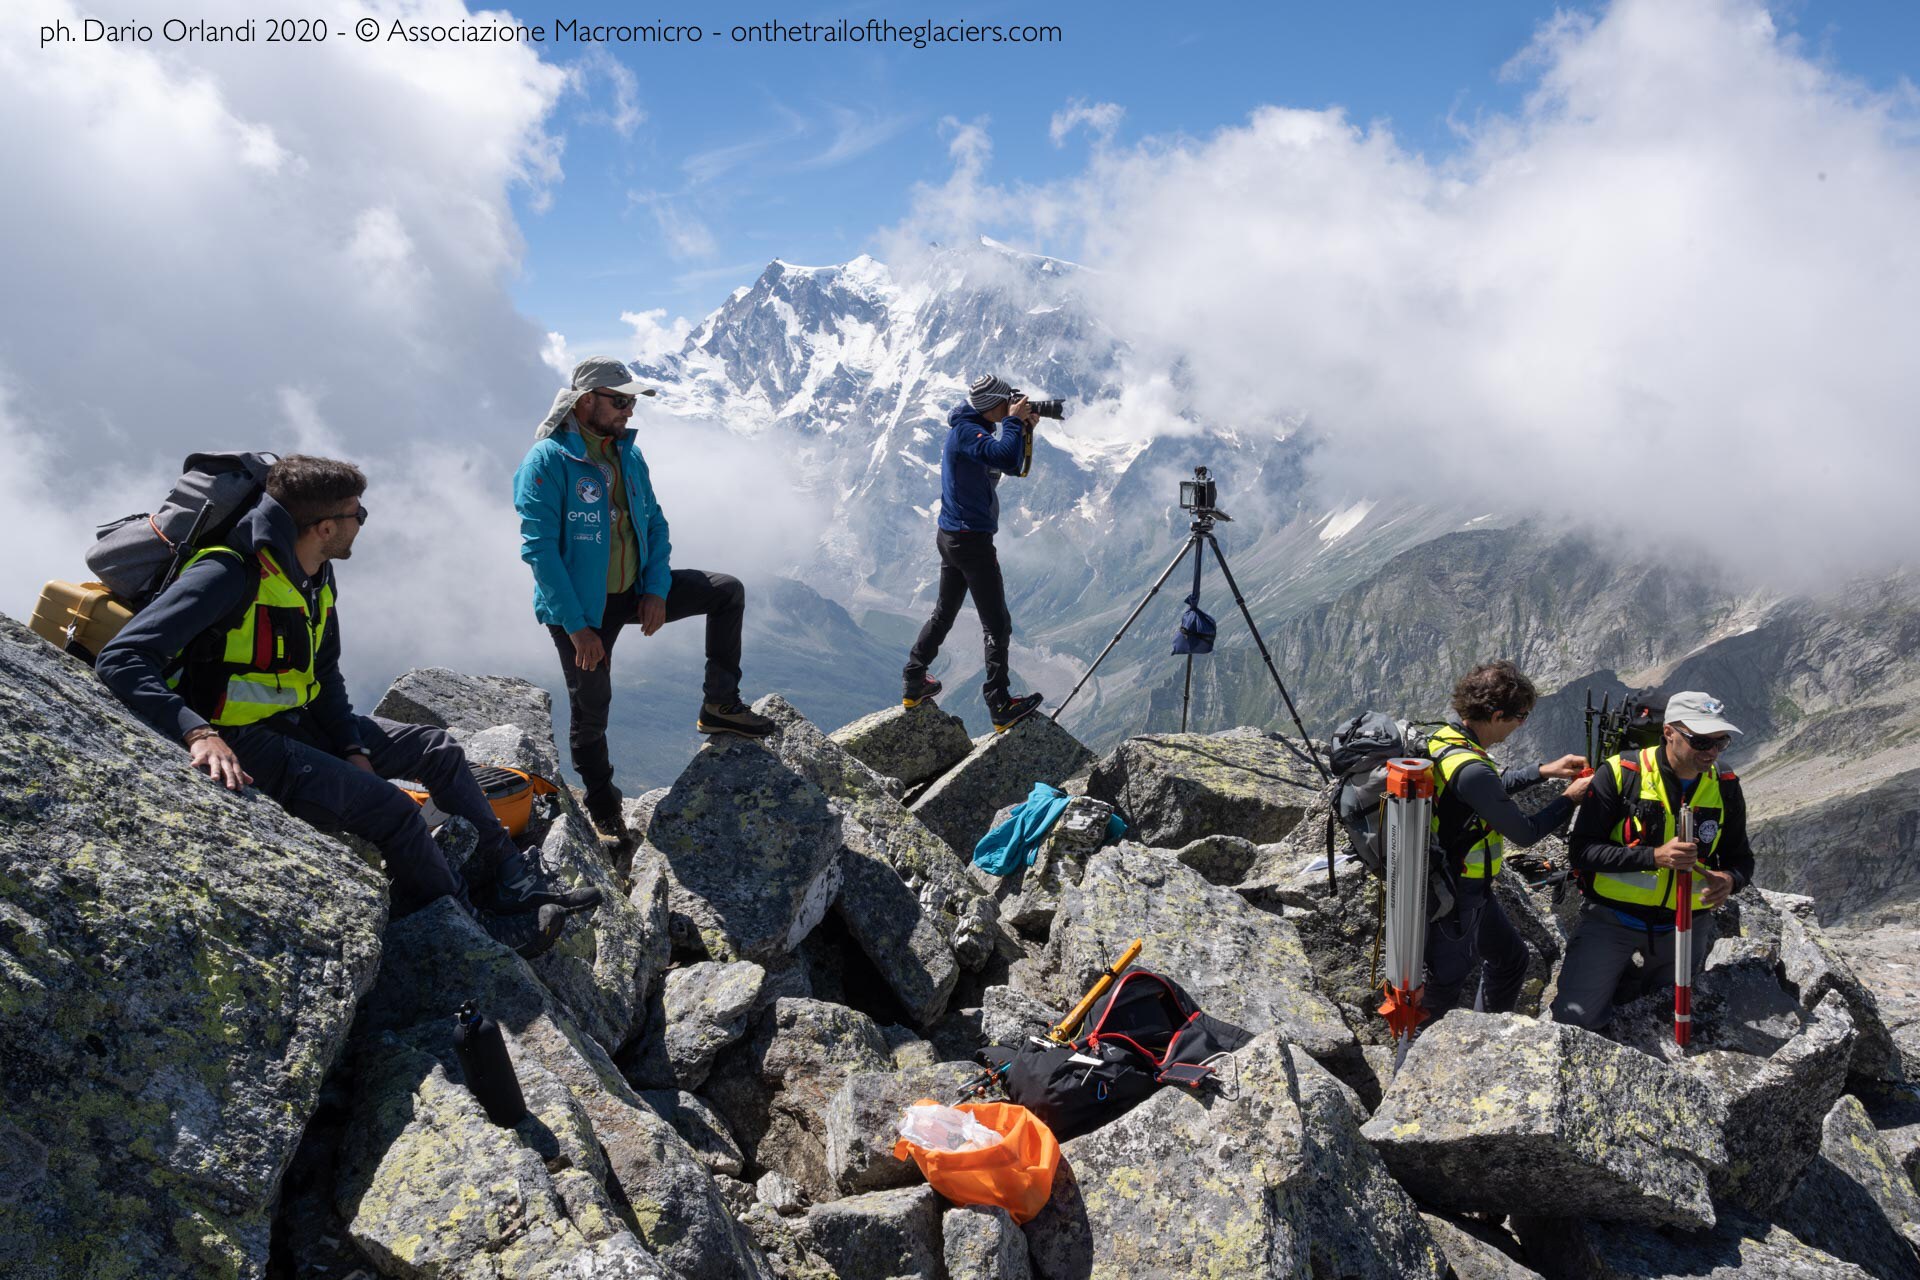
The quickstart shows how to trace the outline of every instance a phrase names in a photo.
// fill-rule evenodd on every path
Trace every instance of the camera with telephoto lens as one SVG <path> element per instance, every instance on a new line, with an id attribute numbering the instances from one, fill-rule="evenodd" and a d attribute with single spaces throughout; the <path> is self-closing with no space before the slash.
<path id="1" fill-rule="evenodd" d="M 1060 399 L 1038 400 L 1030 400 L 1029 405 L 1038 417 L 1059 420 L 1064 420 L 1064 401 Z M 1017 399 L 1026 393 L 1016 389 L 1012 393 L 1012 398 Z"/>

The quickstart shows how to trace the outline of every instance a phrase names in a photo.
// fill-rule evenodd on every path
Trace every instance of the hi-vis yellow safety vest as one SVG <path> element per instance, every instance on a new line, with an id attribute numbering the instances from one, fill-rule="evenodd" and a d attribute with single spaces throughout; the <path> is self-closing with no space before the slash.
<path id="1" fill-rule="evenodd" d="M 1656 747 L 1647 747 L 1632 760 L 1621 754 L 1606 761 L 1626 812 L 1610 833 L 1613 843 L 1654 848 L 1676 837 L 1677 809 L 1666 791 Z M 1601 898 L 1632 907 L 1674 909 L 1673 871 L 1659 867 L 1641 871 L 1602 871 L 1593 873 L 1590 889 Z M 1724 810 L 1718 766 L 1707 769 L 1698 779 L 1690 802 L 1695 811 L 1713 814 L 1698 831 L 1701 862 L 1707 864 L 1721 836 Z M 1638 776 L 1637 799 L 1657 800 L 1664 818 L 1661 830 L 1644 829 L 1634 815 L 1635 799 L 1628 796 L 1628 775 Z M 1693 876 L 1693 910 L 1707 910 L 1704 900 L 1705 877 Z"/>
<path id="2" fill-rule="evenodd" d="M 258 582 L 254 597 L 234 625 L 168 679 L 176 689 L 185 681 L 187 702 L 211 723 L 222 727 L 251 724 L 311 703 L 320 691 L 314 665 L 336 599 L 330 583 L 322 588 L 314 608 L 264 548 L 257 552 Z M 187 568 L 210 554 L 243 555 L 230 547 L 208 547 L 192 556 Z"/>
<path id="3" fill-rule="evenodd" d="M 1427 738 L 1426 753 L 1435 763 L 1435 791 L 1430 828 L 1436 844 L 1440 843 L 1442 802 L 1459 770 L 1476 760 L 1499 772 L 1483 747 L 1453 725 L 1444 725 Z M 1474 837 L 1464 851 L 1449 848 L 1445 851 L 1451 856 L 1464 858 L 1463 877 L 1489 879 L 1498 874 L 1502 865 L 1504 842 L 1501 836 L 1489 827 L 1468 807 L 1467 836 Z"/>

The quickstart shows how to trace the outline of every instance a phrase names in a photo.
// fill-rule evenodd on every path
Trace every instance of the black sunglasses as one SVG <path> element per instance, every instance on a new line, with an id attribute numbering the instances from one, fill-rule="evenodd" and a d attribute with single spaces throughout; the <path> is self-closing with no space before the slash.
<path id="1" fill-rule="evenodd" d="M 363 527 L 370 512 L 362 505 L 358 505 L 355 512 L 325 516 L 310 522 L 308 527 L 329 520 L 354 520 Z"/>
<path id="2" fill-rule="evenodd" d="M 631 409 L 637 402 L 637 396 L 613 391 L 604 388 L 596 390 L 596 394 L 609 400 L 616 409 Z"/>
<path id="3" fill-rule="evenodd" d="M 1696 735 L 1682 729 L 1676 729 L 1692 749 L 1702 752 L 1712 752 L 1727 747 L 1731 741 L 1731 734 L 1713 735 Z"/>

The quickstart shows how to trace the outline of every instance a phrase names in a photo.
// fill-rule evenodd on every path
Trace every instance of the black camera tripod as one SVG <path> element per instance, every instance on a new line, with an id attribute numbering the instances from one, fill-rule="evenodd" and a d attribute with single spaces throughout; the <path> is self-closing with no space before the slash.
<path id="1" fill-rule="evenodd" d="M 1193 605 L 1198 608 L 1203 564 L 1202 546 L 1210 547 L 1278 691 L 1306 747 L 1305 753 L 1283 737 L 1279 739 L 1296 757 L 1311 765 L 1324 779 L 1332 776 L 1316 752 L 1292 699 L 1281 678 L 1214 535 L 1216 521 L 1231 521 L 1231 517 L 1213 505 L 1188 507 L 1192 517 L 1186 542 L 1155 583 L 1050 718 L 1057 723 L 1069 704 L 1090 679 L 1190 551 L 1193 555 Z M 1187 653 L 1180 730 L 1186 732 L 1189 714 L 1193 653 Z M 1213 494 L 1210 482 L 1203 492 L 1209 500 Z M 1205 483 L 1205 469 L 1196 472 Z M 1182 482 L 1183 494 L 1189 490 L 1189 484 Z"/>

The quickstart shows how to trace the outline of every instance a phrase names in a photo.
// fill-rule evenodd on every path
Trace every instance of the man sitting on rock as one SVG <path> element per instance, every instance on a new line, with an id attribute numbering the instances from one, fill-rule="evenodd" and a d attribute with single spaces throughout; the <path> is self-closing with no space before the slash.
<path id="1" fill-rule="evenodd" d="M 1445 858 L 1455 896 L 1451 911 L 1430 924 L 1427 935 L 1424 1006 L 1436 1019 L 1454 1007 L 1476 962 L 1485 961 L 1482 1006 L 1486 1012 L 1511 1012 L 1516 1006 L 1528 964 L 1527 948 L 1504 912 L 1492 886 L 1508 842 L 1524 849 L 1536 843 L 1565 821 L 1592 781 L 1578 777 L 1587 762 L 1575 753 L 1534 767 L 1497 769 L 1486 751 L 1508 739 L 1527 720 L 1538 696 L 1534 684 L 1510 661 L 1498 660 L 1479 665 L 1456 682 L 1448 724 L 1430 735 L 1427 745 L 1435 780 L 1433 858 Z M 1537 784 L 1544 778 L 1573 779 L 1563 794 L 1530 816 L 1510 795 Z"/>
<path id="2" fill-rule="evenodd" d="M 548 949 L 563 929 L 565 912 L 598 904 L 598 889 L 568 889 L 551 880 L 535 859 L 516 849 L 474 780 L 461 747 L 442 729 L 355 715 L 338 666 L 341 643 L 332 560 L 348 558 L 369 513 L 361 502 L 366 477 L 350 463 L 294 454 L 272 465 L 264 494 L 223 545 L 201 549 L 156 599 L 133 618 L 99 656 L 95 670 L 109 689 L 154 730 L 187 746 L 192 766 L 236 792 L 256 784 L 294 814 L 321 828 L 358 835 L 381 849 L 393 880 L 396 917 L 445 895 L 474 910 L 465 883 L 431 835 L 419 806 L 386 779 L 412 779 L 426 786 L 439 810 L 466 818 L 479 832 L 478 858 L 490 880 L 477 917 L 490 935 L 529 958 Z"/>
<path id="3" fill-rule="evenodd" d="M 1564 960 L 1552 1012 L 1555 1021 L 1597 1030 L 1611 1019 L 1615 1005 L 1672 983 L 1675 970 L 1675 872 L 1691 870 L 1693 912 L 1710 912 L 1751 881 L 1755 859 L 1747 840 L 1745 800 L 1735 774 L 1716 763 L 1738 729 L 1724 717 L 1724 703 L 1705 692 L 1677 692 L 1667 702 L 1660 745 L 1608 758 L 1596 771 L 1591 795 L 1582 807 L 1569 838 L 1570 862 L 1587 897 Z M 1692 933 L 1693 972 L 1700 973 L 1717 930 L 1709 920 L 1696 920 Z M 1679 808 L 1685 803 L 1693 809 L 1696 840 L 1677 838 Z M 1637 954 L 1643 962 L 1631 990 L 1621 989 Z"/>

